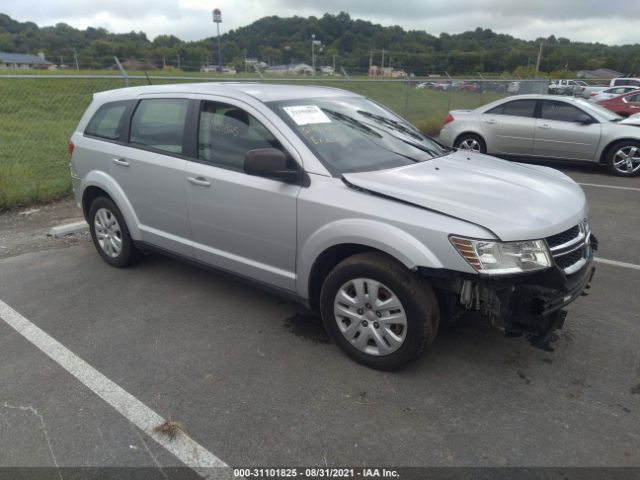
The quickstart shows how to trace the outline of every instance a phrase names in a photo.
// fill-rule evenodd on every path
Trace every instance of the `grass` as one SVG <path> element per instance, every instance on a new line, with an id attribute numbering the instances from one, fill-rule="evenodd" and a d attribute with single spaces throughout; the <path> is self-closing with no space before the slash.
<path id="1" fill-rule="evenodd" d="M 3 73 L 37 74 L 40 78 L 0 78 L 0 187 L 0 210 L 53 200 L 69 194 L 71 187 L 68 165 L 68 139 L 91 100 L 93 93 L 125 86 L 116 71 L 81 71 L 82 74 L 112 74 L 114 78 L 99 79 L 45 78 L 49 74 L 78 74 L 71 70 L 59 72 L 25 71 Z M 307 78 L 302 82 L 280 77 L 275 77 L 282 82 L 322 85 L 346 89 L 368 96 L 408 119 L 427 134 L 437 135 L 448 109 L 473 108 L 498 98 L 498 94 L 484 94 L 469 92 L 448 92 L 416 89 L 404 82 L 364 82 L 365 77 L 354 78 L 350 81 L 335 82 L 323 77 Z M 205 81 L 221 75 L 177 72 L 148 72 L 156 76 L 179 75 Z M 129 86 L 146 85 L 147 80 L 143 77 L 130 78 Z M 247 77 L 243 74 L 234 77 L 221 76 L 228 80 L 241 80 Z M 162 80 L 153 80 L 153 83 L 166 83 Z M 174 81 L 167 79 L 166 84 Z"/>

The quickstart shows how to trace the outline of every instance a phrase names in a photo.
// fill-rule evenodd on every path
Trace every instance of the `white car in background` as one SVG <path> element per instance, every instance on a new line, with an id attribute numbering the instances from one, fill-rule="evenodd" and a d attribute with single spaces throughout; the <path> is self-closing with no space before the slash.
<path id="1" fill-rule="evenodd" d="M 637 126 L 640 126 L 640 113 L 638 113 L 630 116 L 620 121 L 621 124 Z"/>
<path id="2" fill-rule="evenodd" d="M 593 102 L 597 102 L 610 99 L 615 97 L 639 89 L 635 86 L 619 86 L 605 89 L 598 92 L 593 92 L 588 99 Z"/>

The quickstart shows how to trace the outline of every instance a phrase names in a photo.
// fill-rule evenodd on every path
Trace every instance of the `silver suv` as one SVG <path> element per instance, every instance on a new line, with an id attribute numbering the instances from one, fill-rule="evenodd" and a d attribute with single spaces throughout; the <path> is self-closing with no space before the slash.
<path id="1" fill-rule="evenodd" d="M 319 311 L 332 338 L 351 358 L 373 368 L 394 369 L 416 357 L 435 339 L 440 323 L 466 316 L 488 319 L 509 334 L 524 334 L 541 341 L 564 322 L 564 307 L 587 289 L 593 274 L 592 257 L 596 242 L 589 229 L 587 204 L 582 189 L 563 174 L 550 168 L 511 163 L 473 152 L 455 151 L 434 141 L 379 104 L 350 92 L 330 88 L 253 84 L 191 84 L 126 88 L 97 94 L 70 139 L 72 181 L 77 203 L 87 219 L 97 251 L 106 262 L 116 267 L 128 266 L 148 250 L 164 252 L 252 280 Z"/>

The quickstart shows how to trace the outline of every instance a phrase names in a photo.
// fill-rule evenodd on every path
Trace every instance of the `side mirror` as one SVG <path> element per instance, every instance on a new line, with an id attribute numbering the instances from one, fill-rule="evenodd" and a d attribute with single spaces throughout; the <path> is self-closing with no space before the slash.
<path id="1" fill-rule="evenodd" d="M 590 115 L 589 115 L 585 113 L 582 113 L 577 116 L 576 121 L 576 122 L 584 125 L 588 125 L 596 122 L 595 121 Z"/>
<path id="2" fill-rule="evenodd" d="M 287 165 L 287 157 L 282 151 L 274 148 L 253 149 L 246 153 L 244 161 L 244 172 L 250 175 L 258 176 L 277 179 L 288 182 L 296 181 L 299 177 L 299 171 L 295 169 L 289 169 Z"/>

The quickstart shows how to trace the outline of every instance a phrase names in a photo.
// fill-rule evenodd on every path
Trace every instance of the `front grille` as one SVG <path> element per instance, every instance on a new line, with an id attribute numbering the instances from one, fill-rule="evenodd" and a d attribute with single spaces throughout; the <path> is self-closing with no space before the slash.
<path id="1" fill-rule="evenodd" d="M 583 252 L 584 248 L 580 248 L 565 255 L 555 257 L 555 261 L 558 266 L 563 269 L 563 270 L 572 266 L 585 257 Z"/>
<path id="2" fill-rule="evenodd" d="M 585 221 L 567 230 L 549 237 L 545 239 L 553 257 L 556 265 L 569 275 L 579 270 L 587 261 L 591 254 L 590 235 L 588 223 Z"/>
<path id="3" fill-rule="evenodd" d="M 548 237 L 546 240 L 549 247 L 552 248 L 562 245 L 569 242 L 579 236 L 580 232 L 579 224 L 569 229 L 558 234 Z"/>

